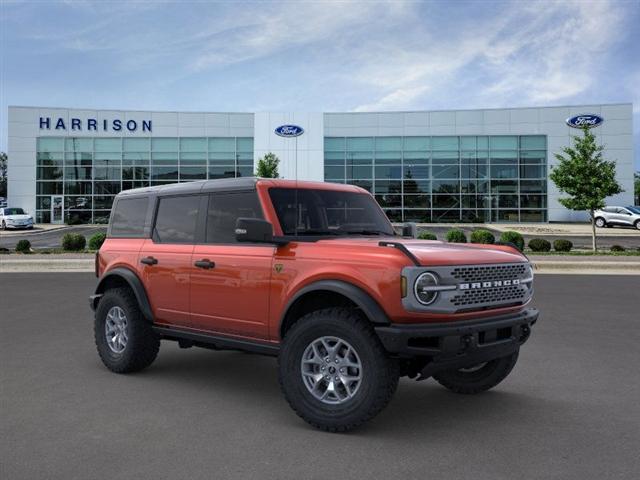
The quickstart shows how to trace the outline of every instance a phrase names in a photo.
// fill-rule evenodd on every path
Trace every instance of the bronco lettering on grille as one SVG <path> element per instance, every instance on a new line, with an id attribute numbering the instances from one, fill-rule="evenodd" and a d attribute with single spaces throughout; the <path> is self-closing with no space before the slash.
<path id="1" fill-rule="evenodd" d="M 510 280 L 500 280 L 483 282 L 463 283 L 458 285 L 459 290 L 467 290 L 485 288 L 500 287 L 505 286 L 520 285 L 520 279 L 512 279 Z"/>

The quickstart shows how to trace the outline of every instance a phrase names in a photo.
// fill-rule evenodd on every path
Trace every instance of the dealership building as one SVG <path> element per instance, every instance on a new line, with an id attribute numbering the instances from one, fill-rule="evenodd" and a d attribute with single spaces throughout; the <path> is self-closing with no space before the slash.
<path id="1" fill-rule="evenodd" d="M 569 211 L 559 204 L 559 193 L 547 175 L 556 162 L 554 154 L 571 145 L 571 136 L 582 133 L 568 125 L 585 115 L 591 122 L 598 142 L 605 146 L 604 158 L 617 161 L 616 174 L 625 191 L 609 200 L 611 204 L 633 204 L 633 164 L 632 103 L 621 104 L 470 110 L 351 113 L 289 112 L 242 113 L 125 111 L 30 107 L 8 107 L 8 204 L 32 213 L 38 223 L 59 223 L 67 221 L 106 223 L 114 197 L 121 190 L 152 185 L 236 176 L 252 176 L 259 158 L 272 151 L 279 157 L 281 178 L 357 184 L 371 192 L 393 222 L 552 222 L 585 220 L 585 213 Z"/>

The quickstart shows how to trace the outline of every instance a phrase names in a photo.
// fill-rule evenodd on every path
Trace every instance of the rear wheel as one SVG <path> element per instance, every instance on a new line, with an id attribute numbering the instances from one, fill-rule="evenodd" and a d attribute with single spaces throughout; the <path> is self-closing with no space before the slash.
<path id="1" fill-rule="evenodd" d="M 397 362 L 389 358 L 368 322 L 355 310 L 343 308 L 331 308 L 310 313 L 297 321 L 286 334 L 279 357 L 279 379 L 285 398 L 296 413 L 308 423 L 320 429 L 333 432 L 347 431 L 374 417 L 388 404 L 398 385 L 399 373 Z"/>
<path id="2" fill-rule="evenodd" d="M 640 220 L 637 220 L 634 224 L 634 225 L 636 229 L 640 230 Z"/>
<path id="3" fill-rule="evenodd" d="M 606 222 L 603 217 L 599 217 L 595 219 L 595 224 L 598 228 L 602 228 L 606 226 Z"/>
<path id="4" fill-rule="evenodd" d="M 518 359 L 519 351 L 517 351 L 511 355 L 486 362 L 467 368 L 441 372 L 433 376 L 435 380 L 448 389 L 456 393 L 465 394 L 476 394 L 490 389 L 497 385 L 507 377 L 514 367 Z"/>
<path id="5" fill-rule="evenodd" d="M 94 329 L 95 341 L 99 355 L 104 365 L 112 371 L 118 373 L 127 373 L 142 370 L 151 364 L 155 359 L 159 350 L 160 342 L 159 336 L 152 330 L 151 325 L 143 316 L 138 306 L 135 296 L 128 288 L 115 288 L 107 291 L 99 301 L 95 316 Z"/>

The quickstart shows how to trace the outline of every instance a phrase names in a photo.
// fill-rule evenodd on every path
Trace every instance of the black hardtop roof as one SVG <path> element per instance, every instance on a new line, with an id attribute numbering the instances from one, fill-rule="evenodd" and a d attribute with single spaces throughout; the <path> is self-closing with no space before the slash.
<path id="1" fill-rule="evenodd" d="M 193 194 L 205 192 L 241 190 L 254 190 L 257 182 L 259 179 L 255 177 L 240 177 L 236 178 L 227 178 L 178 183 L 125 190 L 119 193 L 117 197 L 140 196 L 145 196 L 154 195 L 159 196 L 179 194 Z"/>

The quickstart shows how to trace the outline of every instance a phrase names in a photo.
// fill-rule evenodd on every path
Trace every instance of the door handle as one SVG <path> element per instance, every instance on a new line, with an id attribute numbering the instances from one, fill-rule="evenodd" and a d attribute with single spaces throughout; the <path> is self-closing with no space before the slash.
<path id="1" fill-rule="evenodd" d="M 147 256 L 149 257 L 145 257 L 140 260 L 141 263 L 147 265 L 154 265 L 158 264 L 158 260 L 155 258 L 151 256 Z"/>
<path id="2" fill-rule="evenodd" d="M 214 268 L 215 267 L 215 263 L 207 259 L 203 259 L 195 262 L 194 265 L 199 268 L 208 269 Z"/>

